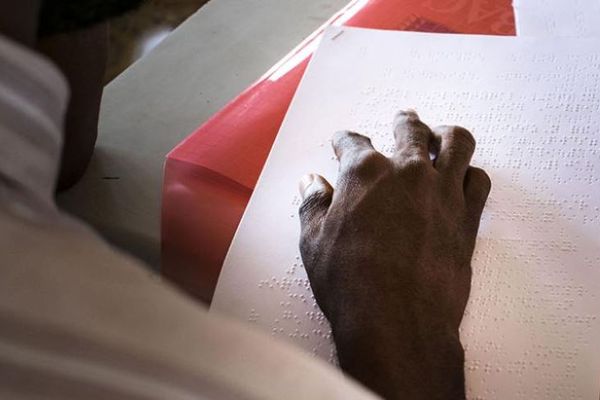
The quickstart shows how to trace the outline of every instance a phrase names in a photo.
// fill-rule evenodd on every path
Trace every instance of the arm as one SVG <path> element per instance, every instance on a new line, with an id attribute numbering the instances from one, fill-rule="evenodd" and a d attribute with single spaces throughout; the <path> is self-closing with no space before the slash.
<path id="1" fill-rule="evenodd" d="M 369 139 L 356 133 L 342 132 L 335 135 L 332 145 L 341 165 L 335 191 L 321 176 L 310 174 L 302 180 L 301 187 L 304 201 L 300 209 L 302 231 L 300 248 L 317 302 L 331 323 L 341 367 L 349 374 L 387 399 L 461 399 L 465 397 L 463 364 L 464 356 L 458 330 L 470 292 L 471 260 L 481 214 L 490 189 L 490 180 L 484 171 L 468 166 L 476 144 L 472 135 L 461 127 L 440 127 L 432 130 L 421 122 L 415 112 L 400 112 L 395 123 L 396 153 L 388 158 L 374 150 Z M 430 160 L 429 153 L 435 153 L 434 161 Z"/>

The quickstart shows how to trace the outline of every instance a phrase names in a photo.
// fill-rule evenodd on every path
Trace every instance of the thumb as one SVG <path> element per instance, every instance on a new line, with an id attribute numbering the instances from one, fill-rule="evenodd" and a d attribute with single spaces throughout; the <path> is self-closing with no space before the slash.
<path id="1" fill-rule="evenodd" d="M 308 174 L 301 179 L 299 187 L 301 196 L 303 201 L 299 209 L 299 214 L 302 232 L 303 235 L 320 226 L 321 221 L 327 212 L 331 203 L 333 195 L 333 189 L 326 179 L 319 175 L 315 174 Z"/>

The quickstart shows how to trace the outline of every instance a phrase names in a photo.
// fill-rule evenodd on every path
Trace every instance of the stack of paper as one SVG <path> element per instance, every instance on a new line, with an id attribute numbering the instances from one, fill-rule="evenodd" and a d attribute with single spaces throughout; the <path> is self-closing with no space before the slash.
<path id="1" fill-rule="evenodd" d="M 473 164 L 486 168 L 494 184 L 483 219 L 473 262 L 473 288 L 461 332 L 466 351 L 466 368 L 469 399 L 597 399 L 600 389 L 600 199 L 597 192 L 600 187 L 600 39 L 545 39 L 423 34 L 338 28 L 328 30 L 300 85 L 226 259 L 214 299 L 213 309 L 254 323 L 276 337 L 287 340 L 333 362 L 335 355 L 328 324 L 316 305 L 298 252 L 299 231 L 297 181 L 306 172 L 320 173 L 335 183 L 337 166 L 328 142 L 333 132 L 344 128 L 372 136 L 375 146 L 388 155 L 392 149 L 392 118 L 397 109 L 415 108 L 427 124 L 460 124 L 472 131 L 479 144 Z"/>

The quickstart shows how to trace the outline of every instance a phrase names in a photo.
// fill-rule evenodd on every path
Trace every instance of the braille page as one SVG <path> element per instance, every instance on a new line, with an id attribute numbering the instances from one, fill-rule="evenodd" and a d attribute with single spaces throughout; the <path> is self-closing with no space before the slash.
<path id="1" fill-rule="evenodd" d="M 469 399 L 598 399 L 600 388 L 600 156 L 600 40 L 517 38 L 429 34 L 340 28 L 329 28 L 299 87 L 228 254 L 211 309 L 239 318 L 333 363 L 336 357 L 329 327 L 316 304 L 299 254 L 298 181 L 306 172 L 320 173 L 335 184 L 338 167 L 330 146 L 330 138 L 336 130 L 351 129 L 371 136 L 376 148 L 388 155 L 393 151 L 392 120 L 398 109 L 415 108 L 427 124 L 460 124 L 471 130 L 479 144 L 472 164 L 485 168 L 494 183 L 483 218 L 473 261 L 472 292 L 460 333 L 466 350 L 467 387 Z"/>
<path id="2" fill-rule="evenodd" d="M 515 12 L 516 31 L 519 36 L 554 36 L 581 37 L 600 36 L 600 0 L 514 0 L 513 5 Z"/>

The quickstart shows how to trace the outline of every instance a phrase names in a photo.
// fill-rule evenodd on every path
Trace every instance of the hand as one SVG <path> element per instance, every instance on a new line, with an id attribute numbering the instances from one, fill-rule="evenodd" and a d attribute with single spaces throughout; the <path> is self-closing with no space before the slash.
<path id="1" fill-rule="evenodd" d="M 301 232 L 300 249 L 316 300 L 330 322 L 341 368 L 384 397 L 408 399 L 464 399 L 464 353 L 460 343 L 458 331 L 470 291 L 471 261 L 480 219 L 491 185 L 490 179 L 483 170 L 468 166 L 476 145 L 472 136 L 465 128 L 447 126 L 431 129 L 421 121 L 415 112 L 409 111 L 397 114 L 394 132 L 396 151 L 389 159 L 374 149 L 369 138 L 353 132 L 338 132 L 333 139 L 333 147 L 339 161 L 339 175 L 335 190 L 323 177 L 311 173 L 300 182 L 304 201 L 300 208 Z"/>

